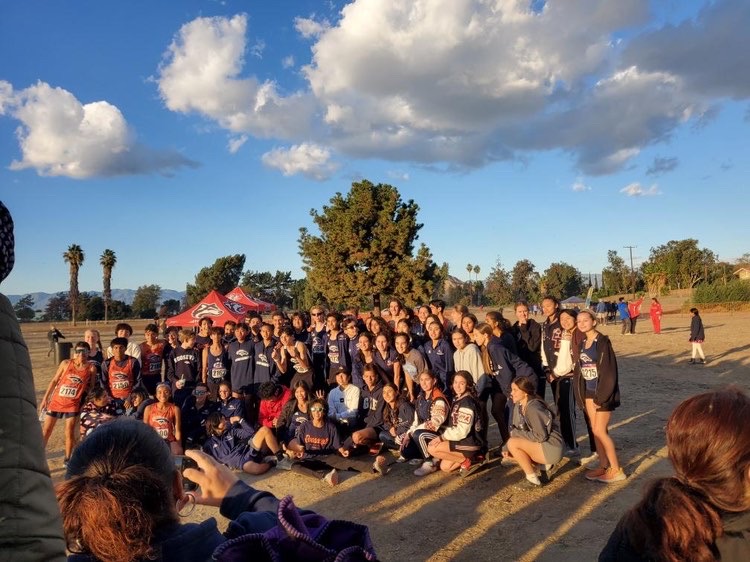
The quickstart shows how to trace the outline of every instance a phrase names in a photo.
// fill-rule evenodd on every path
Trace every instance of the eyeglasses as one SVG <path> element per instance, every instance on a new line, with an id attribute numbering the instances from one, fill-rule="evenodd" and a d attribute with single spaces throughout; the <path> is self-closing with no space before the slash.
<path id="1" fill-rule="evenodd" d="M 312 412 L 320 412 L 324 411 L 324 409 L 320 407 L 314 407 L 309 410 Z"/>
<path id="2" fill-rule="evenodd" d="M 324 314 L 321 312 L 313 312 L 312 311 L 311 316 L 321 316 Z"/>
<path id="3" fill-rule="evenodd" d="M 196 396 L 200 396 L 208 394 L 207 393 L 207 391 L 196 390 L 192 393 Z"/>
<path id="4" fill-rule="evenodd" d="M 84 348 L 78 348 L 80 349 L 75 349 L 75 353 L 77 354 L 82 353 L 88 353 L 89 350 L 88 350 Z"/>

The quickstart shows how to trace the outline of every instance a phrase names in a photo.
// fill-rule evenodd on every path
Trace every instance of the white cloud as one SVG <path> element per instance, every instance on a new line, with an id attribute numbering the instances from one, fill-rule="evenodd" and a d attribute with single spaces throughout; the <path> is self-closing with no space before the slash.
<path id="1" fill-rule="evenodd" d="M 297 17 L 294 22 L 296 30 L 305 38 L 317 37 L 328 29 L 330 28 L 330 23 L 326 20 L 317 21 L 313 18 L 303 18 Z"/>
<path id="2" fill-rule="evenodd" d="M 228 142 L 227 148 L 231 154 L 236 154 L 239 150 L 247 141 L 249 137 L 245 134 L 234 137 L 231 137 Z"/>
<path id="3" fill-rule="evenodd" d="M 640 183 L 634 182 L 621 189 L 620 192 L 625 194 L 630 197 L 651 196 L 657 195 L 661 193 L 658 189 L 657 185 L 653 184 L 650 188 L 646 189 L 643 188 Z"/>
<path id="4" fill-rule="evenodd" d="M 249 49 L 250 54 L 259 59 L 262 59 L 263 53 L 265 49 L 266 45 L 263 40 L 258 39 Z"/>
<path id="5" fill-rule="evenodd" d="M 409 173 L 401 170 L 391 170 L 386 173 L 390 178 L 401 181 L 408 181 L 410 178 Z"/>
<path id="6" fill-rule="evenodd" d="M 173 151 L 151 149 L 139 144 L 134 133 L 117 107 L 105 101 L 83 104 L 71 93 L 61 88 L 54 88 L 47 83 L 41 82 L 22 90 L 14 92 L 12 86 L 6 82 L 0 82 L 0 114 L 7 114 L 21 122 L 16 132 L 22 155 L 21 160 L 14 160 L 10 165 L 11 170 L 35 169 L 40 175 L 69 177 L 79 179 L 94 177 L 154 173 L 170 174 L 174 169 L 184 166 L 195 167 L 196 163 Z"/>
<path id="7" fill-rule="evenodd" d="M 234 133 L 247 133 L 260 137 L 294 138 L 308 134 L 314 105 L 309 97 L 303 94 L 282 95 L 273 81 L 261 82 L 255 78 L 239 78 L 244 62 L 247 20 L 246 15 L 238 15 L 231 18 L 198 18 L 182 26 L 164 57 L 157 80 L 162 98 L 170 110 L 182 113 L 196 112 L 215 121 L 222 127 Z"/>
<path id="8" fill-rule="evenodd" d="M 338 165 L 330 161 L 331 154 L 329 149 L 315 144 L 303 143 L 289 148 L 276 148 L 264 154 L 261 159 L 265 165 L 279 170 L 286 176 L 301 174 L 311 179 L 320 181 L 328 179 L 338 169 Z"/>
<path id="9" fill-rule="evenodd" d="M 592 189 L 584 183 L 583 180 L 579 178 L 574 183 L 571 188 L 573 192 L 582 192 L 589 191 Z"/>
<path id="10" fill-rule="evenodd" d="M 247 21 L 243 14 L 228 18 L 199 18 L 181 27 L 160 68 L 159 87 L 167 108 L 184 113 L 196 112 L 233 133 L 279 139 L 298 146 L 304 143 L 330 147 L 343 156 L 425 164 L 448 170 L 482 166 L 492 161 L 527 158 L 536 151 L 561 150 L 571 155 L 578 170 L 587 175 L 609 174 L 629 166 L 645 147 L 667 141 L 685 122 L 701 123 L 716 112 L 716 101 L 695 84 L 706 82 L 706 60 L 693 61 L 674 45 L 672 52 L 649 15 L 649 0 L 548 0 L 545 4 L 518 0 L 354 0 L 344 6 L 334 23 L 314 16 L 294 19 L 295 28 L 303 37 L 312 39 L 310 62 L 301 67 L 308 89 L 287 94 L 275 82 L 259 80 L 245 64 Z M 709 7 L 699 14 L 699 20 L 683 27 L 697 46 L 716 39 L 729 13 L 744 23 L 749 10 L 738 0 L 724 0 L 731 10 Z M 737 71 L 723 82 L 723 89 L 741 97 L 750 73 L 741 48 L 747 25 L 727 25 L 735 51 L 729 58 Z M 679 63 L 659 57 L 664 42 L 664 53 L 679 52 Z M 709 59 L 716 60 L 725 48 L 715 46 Z M 657 30 L 638 38 L 637 28 Z"/>
<path id="11" fill-rule="evenodd" d="M 288 69 L 294 67 L 295 63 L 295 60 L 293 55 L 288 55 L 282 59 L 282 66 L 284 69 Z"/>

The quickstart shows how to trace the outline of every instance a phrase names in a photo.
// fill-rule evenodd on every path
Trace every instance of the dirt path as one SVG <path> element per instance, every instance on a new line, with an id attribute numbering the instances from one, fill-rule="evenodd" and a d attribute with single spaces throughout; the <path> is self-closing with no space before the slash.
<path id="1" fill-rule="evenodd" d="M 454 560 L 523 560 L 575 561 L 594 560 L 621 514 L 637 500 L 645 480 L 671 471 L 665 454 L 663 426 L 677 402 L 697 392 L 732 382 L 750 390 L 750 313 L 703 315 L 707 339 L 704 347 L 710 362 L 705 366 L 689 366 L 688 314 L 667 314 L 663 319 L 663 334 L 653 336 L 648 319 L 639 320 L 639 333 L 631 337 L 619 336 L 619 326 L 602 327 L 603 332 L 611 335 L 619 361 L 622 405 L 613 416 L 612 434 L 617 445 L 620 459 L 629 477 L 627 481 L 607 486 L 586 481 L 580 466 L 567 462 L 549 486 L 529 491 L 520 485 L 523 477 L 518 468 L 503 468 L 496 462 L 466 479 L 451 475 L 434 474 L 420 479 L 412 475 L 409 465 L 394 465 L 390 474 L 382 479 L 368 474 L 348 473 L 337 489 L 300 474 L 276 471 L 246 481 L 281 496 L 292 493 L 298 506 L 313 509 L 332 518 L 353 519 L 369 525 L 379 556 L 385 561 Z M 46 359 L 45 325 L 24 325 L 24 333 L 31 350 L 37 389 L 40 397 L 55 369 L 51 359 Z M 48 459 L 54 478 L 62 477 L 62 427 L 51 438 Z M 76 329 L 60 327 L 72 342 L 83 333 L 84 326 Z M 198 508 L 193 519 L 220 515 L 212 508 Z M 583 450 L 588 450 L 582 421 L 577 428 Z M 497 428 L 490 428 L 491 446 L 499 442 Z"/>

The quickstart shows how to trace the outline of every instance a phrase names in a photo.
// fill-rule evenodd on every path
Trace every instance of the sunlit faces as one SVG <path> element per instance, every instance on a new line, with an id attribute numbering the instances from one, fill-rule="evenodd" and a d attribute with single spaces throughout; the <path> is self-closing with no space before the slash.
<path id="1" fill-rule="evenodd" d="M 156 398 L 160 403 L 164 403 L 168 402 L 171 397 L 171 390 L 167 385 L 161 384 L 156 388 Z"/>
<path id="2" fill-rule="evenodd" d="M 248 325 L 251 331 L 261 325 L 262 321 L 263 320 L 259 317 L 256 316 L 249 319 Z"/>
<path id="3" fill-rule="evenodd" d="M 479 346 L 486 345 L 489 339 L 489 337 L 485 334 L 479 330 L 475 330 L 472 335 L 473 335 L 474 341 L 478 347 Z"/>
<path id="4" fill-rule="evenodd" d="M 516 384 L 512 383 L 511 388 L 510 395 L 513 402 L 516 403 L 522 402 L 525 397 L 526 399 L 526 393 L 519 388 Z"/>
<path id="5" fill-rule="evenodd" d="M 429 329 L 432 324 L 437 323 L 437 320 L 432 316 L 428 316 L 428 317 L 425 322 L 425 328 L 428 332 L 429 334 Z"/>
<path id="6" fill-rule="evenodd" d="M 377 335 L 375 341 L 375 345 L 378 351 L 385 354 L 389 348 L 389 341 L 386 335 L 381 333 L 381 334 Z"/>
<path id="7" fill-rule="evenodd" d="M 339 386 L 344 387 L 348 386 L 351 380 L 351 376 L 348 372 L 344 371 L 340 371 L 336 373 L 336 381 Z"/>
<path id="8" fill-rule="evenodd" d="M 523 324 L 527 323 L 529 316 L 529 310 L 527 306 L 522 304 L 518 304 L 515 309 L 515 314 L 517 319 L 519 323 Z"/>
<path id="9" fill-rule="evenodd" d="M 100 338 L 98 330 L 86 330 L 84 334 L 84 341 L 89 344 L 90 350 L 95 351 L 97 348 L 97 344 Z"/>
<path id="10" fill-rule="evenodd" d="M 596 322 L 594 318 L 589 314 L 585 312 L 580 312 L 577 317 L 576 324 L 578 328 L 581 332 L 585 333 L 589 332 L 595 328 Z"/>
<path id="11" fill-rule="evenodd" d="M 399 318 L 398 317 L 402 308 L 399 302 L 395 300 L 391 300 L 389 304 L 389 310 L 393 319 Z"/>
<path id="12" fill-rule="evenodd" d="M 395 402 L 397 395 L 396 391 L 390 386 L 386 386 L 383 390 L 383 397 L 384 401 L 390 404 Z"/>
<path id="13" fill-rule="evenodd" d="M 158 336 L 157 332 L 156 332 L 152 330 L 145 330 L 144 333 L 145 339 L 148 344 L 154 344 L 157 340 Z"/>
<path id="14" fill-rule="evenodd" d="M 427 318 L 430 314 L 431 312 L 429 307 L 427 306 L 422 306 L 417 310 L 417 315 L 421 323 L 424 324 Z"/>
<path id="15" fill-rule="evenodd" d="M 362 378 L 369 388 L 373 388 L 377 381 L 377 375 L 374 370 L 366 369 L 363 373 Z"/>
<path id="16" fill-rule="evenodd" d="M 396 331 L 399 332 L 410 333 L 411 329 L 409 322 L 405 319 L 399 319 L 396 324 Z"/>
<path id="17" fill-rule="evenodd" d="M 428 373 L 421 373 L 419 376 L 419 384 L 422 390 L 427 394 L 431 392 L 434 387 L 435 383 L 435 378 Z"/>
<path id="18" fill-rule="evenodd" d="M 329 332 L 333 331 L 337 331 L 339 328 L 339 324 L 335 316 L 331 315 L 326 318 L 326 328 Z"/>
<path id="19" fill-rule="evenodd" d="M 406 354 L 409 350 L 409 339 L 405 336 L 400 335 L 396 337 L 394 344 L 396 351 L 400 354 Z"/>
<path id="20" fill-rule="evenodd" d="M 461 328 L 468 334 L 472 333 L 476 324 L 475 320 L 470 316 L 467 315 L 462 317 L 461 322 Z"/>
<path id="21" fill-rule="evenodd" d="M 126 346 L 121 344 L 117 344 L 112 346 L 113 357 L 118 361 L 122 360 L 125 356 Z"/>
<path id="22" fill-rule="evenodd" d="M 568 331 L 572 331 L 576 325 L 576 318 L 568 313 L 562 312 L 559 317 L 560 324 L 562 328 Z"/>
<path id="23" fill-rule="evenodd" d="M 315 322 L 322 322 L 323 320 L 323 311 L 320 309 L 311 309 L 310 313 L 312 321 Z"/>
<path id="24" fill-rule="evenodd" d="M 223 400 L 226 400 L 231 394 L 231 390 L 229 386 L 227 385 L 221 385 L 219 388 L 218 393 L 219 397 Z"/>
<path id="25" fill-rule="evenodd" d="M 272 339 L 273 331 L 272 327 L 266 324 L 265 324 L 261 326 L 260 330 L 260 334 L 264 341 L 269 341 Z"/>
<path id="26" fill-rule="evenodd" d="M 453 345 L 457 350 L 461 350 L 466 347 L 467 343 L 465 336 L 460 332 L 456 331 L 452 333 L 451 338 Z"/>
<path id="27" fill-rule="evenodd" d="M 350 322 L 344 329 L 344 331 L 349 338 L 352 339 L 356 337 L 358 333 L 358 329 L 355 322 Z"/>
<path id="28" fill-rule="evenodd" d="M 179 343 L 178 332 L 173 330 L 174 331 L 169 331 L 167 334 L 167 339 L 169 343 L 173 348 L 178 346 Z"/>
<path id="29" fill-rule="evenodd" d="M 306 391 L 304 387 L 300 386 L 295 389 L 294 396 L 295 394 L 295 399 L 300 403 L 307 401 L 308 397 L 307 391 Z"/>
<path id="30" fill-rule="evenodd" d="M 468 384 L 464 377 L 459 375 L 455 375 L 453 380 L 452 387 L 454 392 L 456 396 L 461 396 L 465 393 L 468 387 Z"/>
<path id="31" fill-rule="evenodd" d="M 304 321 L 302 317 L 298 315 L 294 315 L 296 316 L 293 316 L 291 322 L 293 327 L 295 331 L 301 331 L 304 327 Z"/>
<path id="32" fill-rule="evenodd" d="M 279 337 L 280 341 L 283 346 L 289 347 L 294 345 L 294 336 L 285 332 L 282 332 Z"/>
<path id="33" fill-rule="evenodd" d="M 433 341 L 439 340 L 442 336 L 442 330 L 440 325 L 436 322 L 432 322 L 427 328 L 428 334 Z"/>
<path id="34" fill-rule="evenodd" d="M 557 307 L 556 302 L 551 299 L 544 299 L 542 302 L 542 311 L 545 316 L 550 317 L 554 315 Z"/>
<path id="35" fill-rule="evenodd" d="M 366 334 L 361 334 L 358 339 L 358 346 L 361 351 L 367 352 L 372 350 L 372 343 L 370 337 Z"/>
<path id="36" fill-rule="evenodd" d="M 116 332 L 117 337 L 128 338 L 129 338 L 131 334 L 129 330 L 125 329 L 121 329 Z"/>
<path id="37" fill-rule="evenodd" d="M 235 328 L 234 333 L 236 339 L 241 343 L 245 340 L 248 334 L 247 328 L 244 324 L 240 324 Z"/>

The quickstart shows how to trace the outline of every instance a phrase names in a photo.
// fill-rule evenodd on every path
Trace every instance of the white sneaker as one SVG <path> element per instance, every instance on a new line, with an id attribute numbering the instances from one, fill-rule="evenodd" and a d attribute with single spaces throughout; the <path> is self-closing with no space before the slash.
<path id="1" fill-rule="evenodd" d="M 419 476 L 424 476 L 436 472 L 439 468 L 429 461 L 425 461 L 422 466 L 414 471 L 414 475 Z"/>
<path id="2" fill-rule="evenodd" d="M 332 488 L 339 484 L 339 476 L 337 470 L 333 469 L 323 477 L 323 481 L 330 485 Z"/>
<path id="3" fill-rule="evenodd" d="M 542 484 L 540 479 L 538 475 L 534 473 L 530 474 L 526 474 L 525 477 L 528 482 L 535 486 L 541 486 Z"/>
<path id="4" fill-rule="evenodd" d="M 401 455 L 396 459 L 397 464 L 398 463 L 403 463 L 407 462 L 407 459 Z"/>
<path id="5" fill-rule="evenodd" d="M 583 466 L 599 460 L 599 457 L 597 452 L 595 452 L 590 455 L 586 457 L 581 457 L 579 460 L 579 464 Z"/>
<path id="6" fill-rule="evenodd" d="M 412 466 L 420 466 L 424 462 L 423 460 L 419 458 L 415 458 L 408 461 L 408 464 Z"/>

